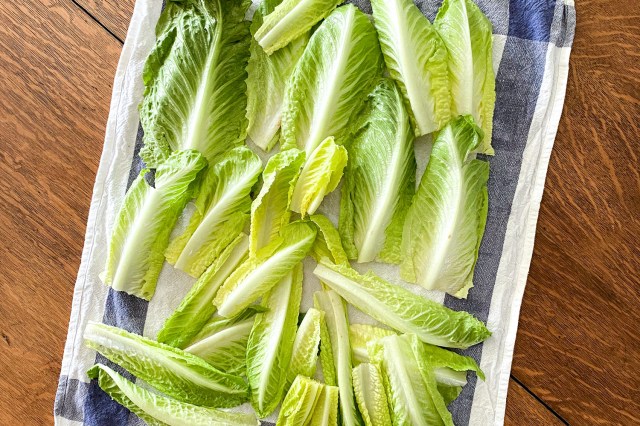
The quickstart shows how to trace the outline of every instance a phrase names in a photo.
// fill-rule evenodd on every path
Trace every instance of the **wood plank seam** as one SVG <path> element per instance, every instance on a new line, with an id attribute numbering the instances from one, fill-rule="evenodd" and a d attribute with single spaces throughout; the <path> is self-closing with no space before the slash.
<path id="1" fill-rule="evenodd" d="M 86 9 L 75 0 L 71 0 L 74 5 L 76 6 L 91 19 L 95 22 L 113 37 L 117 40 L 122 44 L 124 44 L 124 40 L 120 38 L 98 19 Z"/>
<path id="2" fill-rule="evenodd" d="M 567 421 L 549 405 L 540 397 L 531 390 L 522 382 L 511 373 L 510 378 L 525 390 L 529 394 L 542 405 L 550 412 L 559 420 L 564 424 L 569 426 L 571 424 Z"/>

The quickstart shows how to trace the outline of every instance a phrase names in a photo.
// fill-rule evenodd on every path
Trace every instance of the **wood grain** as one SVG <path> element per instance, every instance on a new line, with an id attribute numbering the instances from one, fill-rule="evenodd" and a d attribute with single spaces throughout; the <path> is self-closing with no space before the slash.
<path id="1" fill-rule="evenodd" d="M 519 384 L 512 379 L 509 385 L 509 390 L 507 400 L 507 407 L 505 417 L 505 426 L 512 426 L 535 425 L 546 426 L 559 426 L 565 424 L 559 419 L 540 402 Z"/>
<path id="2" fill-rule="evenodd" d="M 93 17 L 103 25 L 121 41 L 125 39 L 135 2 L 135 0 L 72 0 L 85 10 Z"/>
<path id="3" fill-rule="evenodd" d="M 570 63 L 570 78 L 564 111 L 551 160 L 540 216 L 533 262 L 522 308 L 513 369 L 514 375 L 570 423 L 579 425 L 640 424 L 640 361 L 639 315 L 640 299 L 640 126 L 640 41 L 639 10 L 636 1 L 609 1 L 581 0 L 578 4 L 578 28 Z"/>
<path id="4" fill-rule="evenodd" d="M 49 0 L 24 0 L 0 3 L 0 78 L 3 87 L 0 91 L 0 219 L 0 363 L 0 425 L 51 425 L 54 399 L 69 316 L 73 288 L 81 254 L 88 209 L 101 149 L 114 72 L 121 45 L 77 7 L 69 2 Z"/>

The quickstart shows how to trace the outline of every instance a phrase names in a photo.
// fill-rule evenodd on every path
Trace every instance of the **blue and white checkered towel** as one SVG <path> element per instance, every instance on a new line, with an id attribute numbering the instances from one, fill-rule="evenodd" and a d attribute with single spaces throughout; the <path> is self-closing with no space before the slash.
<path id="1" fill-rule="evenodd" d="M 497 93 L 492 142 L 497 155 L 489 158 L 491 173 L 488 185 L 489 197 L 489 213 L 472 289 L 466 301 L 438 294 L 427 294 L 455 310 L 467 310 L 486 323 L 494 335 L 482 344 L 469 349 L 465 352 L 476 359 L 486 374 L 486 381 L 476 381 L 474 374 L 461 395 L 450 407 L 456 425 L 499 425 L 503 423 L 509 378 L 520 307 L 532 254 L 536 225 L 549 159 L 563 106 L 567 80 L 569 57 L 575 29 L 575 10 L 573 0 L 475 0 L 494 25 L 494 60 Z M 88 320 L 99 321 L 152 337 L 157 333 L 163 321 L 176 306 L 194 280 L 167 266 L 162 272 L 155 297 L 149 302 L 114 291 L 103 285 L 98 277 L 104 266 L 110 230 L 128 185 L 139 172 L 141 164 L 137 154 L 141 144 L 138 109 L 143 90 L 141 75 L 144 62 L 155 41 L 154 29 L 162 7 L 162 0 L 137 0 L 135 8 L 116 74 L 103 152 L 95 183 L 81 263 L 74 292 L 73 304 L 55 406 L 56 425 L 134 425 L 142 422 L 110 399 L 86 375 L 87 369 L 97 361 L 107 362 L 83 344 L 82 335 Z M 430 19 L 434 18 L 440 2 L 436 0 L 418 0 L 417 4 Z M 399 282 L 394 269 L 374 264 L 374 270 L 392 281 Z M 337 212 L 337 199 L 329 197 L 324 212 L 331 217 Z M 355 323 L 365 319 L 357 312 L 349 311 Z M 304 295 L 303 310 L 310 306 L 310 293 Z M 368 1 L 354 1 L 369 13 Z"/>

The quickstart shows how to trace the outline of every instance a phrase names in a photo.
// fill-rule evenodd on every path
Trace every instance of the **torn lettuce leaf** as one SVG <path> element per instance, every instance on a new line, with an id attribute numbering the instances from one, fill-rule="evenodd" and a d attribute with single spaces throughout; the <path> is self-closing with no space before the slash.
<path id="1" fill-rule="evenodd" d="M 372 80 L 382 73 L 383 61 L 374 28 L 368 17 L 352 5 L 345 5 L 335 10 L 314 32 L 287 85 L 283 109 L 281 135 L 282 149 L 299 148 L 309 156 L 321 142 L 330 136 L 339 137 L 344 130 L 353 111 L 358 109 L 364 97 L 369 91 Z"/>
<path id="2" fill-rule="evenodd" d="M 324 312 L 318 310 L 314 308 L 310 308 L 305 314 L 303 319 L 298 328 L 294 342 L 291 361 L 287 373 L 287 381 L 285 389 L 289 388 L 298 375 L 313 378 L 317 368 L 318 354 L 321 335 L 321 326 L 324 319 Z"/>
<path id="3" fill-rule="evenodd" d="M 213 425 L 222 426 L 255 426 L 260 425 L 254 414 L 230 412 L 212 408 L 202 407 L 187 403 L 152 392 L 128 380 L 107 366 L 100 364 L 96 364 L 86 373 L 90 378 L 97 379 L 99 387 L 109 395 L 112 399 L 132 412 L 150 426 L 162 426 L 166 425 L 181 426 L 209 426 Z"/>
<path id="4" fill-rule="evenodd" d="M 367 363 L 361 363 L 352 370 L 354 390 L 360 413 L 361 413 L 365 426 L 387 426 L 392 424 L 387 401 L 382 374 L 376 365 Z"/>
<path id="5" fill-rule="evenodd" d="M 340 0 L 283 0 L 272 12 L 265 16 L 261 25 L 255 33 L 255 38 L 258 43 L 264 50 L 266 54 L 271 55 L 275 52 L 287 46 L 292 42 L 308 33 L 312 28 L 316 24 L 328 16 L 342 1 Z"/>
<path id="6" fill-rule="evenodd" d="M 177 268 L 197 278 L 239 234 L 244 229 L 251 204 L 251 190 L 257 181 L 262 169 L 262 163 L 256 154 L 246 147 L 238 147 L 223 155 L 219 161 L 208 169 L 195 202 L 196 208 L 185 231 L 173 240 L 166 252 L 166 259 Z"/>
<path id="7" fill-rule="evenodd" d="M 270 151 L 278 140 L 284 96 L 286 84 L 309 39 L 309 33 L 305 33 L 271 55 L 267 55 L 256 40 L 252 37 L 250 49 L 251 53 L 247 69 L 247 113 L 248 125 L 247 132 L 252 141 L 264 151 Z M 263 17 L 271 13 L 280 2 L 280 0 L 263 0 L 254 14 L 251 26 L 251 31 L 254 35 L 263 22 Z"/>
<path id="8" fill-rule="evenodd" d="M 466 298 L 468 291 L 473 285 L 473 274 L 486 222 L 488 207 L 487 181 L 489 176 L 489 163 L 476 159 L 473 153 L 479 145 L 482 138 L 482 131 L 475 125 L 471 116 L 461 116 L 449 123 L 436 137 L 427 167 L 406 218 L 403 230 L 401 275 L 403 279 L 420 285 L 428 289 L 445 291 L 458 298 Z"/>
<path id="9" fill-rule="evenodd" d="M 215 312 L 213 300 L 219 288 L 241 262 L 248 257 L 248 236 L 242 233 L 226 248 L 216 260 L 200 277 L 189 291 L 175 311 L 165 320 L 164 324 L 157 337 L 158 342 L 180 348 L 184 348 L 202 328 Z"/>
<path id="10" fill-rule="evenodd" d="M 262 186 L 259 193 L 251 205 L 250 253 L 253 257 L 259 251 L 278 238 L 281 228 L 288 224 L 291 216 L 290 205 L 294 187 L 304 160 L 304 153 L 296 149 L 292 149 L 277 154 L 270 158 L 262 174 Z"/>
<path id="11" fill-rule="evenodd" d="M 349 333 L 352 352 L 352 356 L 354 363 L 368 363 L 370 362 L 368 354 L 368 344 L 382 338 L 396 333 L 392 330 L 366 324 L 350 324 Z"/>
<path id="12" fill-rule="evenodd" d="M 243 0 L 193 0 L 195 1 L 167 2 L 156 29 L 157 41 L 144 66 L 143 79 L 145 86 L 144 97 L 140 107 L 141 124 L 144 130 L 144 146 L 139 154 L 149 167 L 156 167 L 164 161 L 173 150 L 195 149 L 202 153 L 211 164 L 215 164 L 219 155 L 244 142 L 246 130 L 246 71 L 250 42 L 249 23 L 244 18 L 250 2 Z"/>
<path id="13" fill-rule="evenodd" d="M 472 115 L 475 121 L 483 131 L 485 137 L 475 151 L 493 156 L 494 151 L 491 145 L 493 122 L 493 114 L 496 96 L 495 87 L 495 75 L 493 65 L 492 24 L 474 2 L 470 0 L 445 0 L 439 10 L 434 22 L 434 26 L 449 52 L 447 60 L 451 90 L 451 106 L 452 118 L 461 115 Z"/>
<path id="14" fill-rule="evenodd" d="M 247 319 L 237 322 L 186 347 L 185 351 L 193 354 L 201 358 L 221 371 L 233 374 L 244 375 L 246 367 L 246 349 L 249 336 L 254 323 L 254 318 L 247 318 Z"/>
<path id="15" fill-rule="evenodd" d="M 441 129 L 450 120 L 450 97 L 447 64 L 447 51 L 440 37 L 428 20 L 411 0 L 371 0 L 375 24 L 389 74 L 397 82 L 411 112 L 416 136 L 428 134 Z"/>
<path id="16" fill-rule="evenodd" d="M 202 155 L 193 150 L 174 152 L 155 172 L 155 188 L 150 186 L 145 180 L 146 168 L 132 184 L 125 197 L 116 218 L 110 242 L 105 271 L 101 275 L 102 281 L 116 290 L 125 292 L 147 300 L 151 299 L 155 291 L 158 278 L 164 262 L 164 252 L 169 242 L 170 234 L 181 213 L 192 194 L 194 184 L 200 171 L 206 166 L 206 161 Z"/>
<path id="17" fill-rule="evenodd" d="M 259 251 L 255 257 L 250 257 L 237 268 L 225 282 L 218 292 L 214 300 L 219 315 L 229 318 L 237 315 L 266 293 L 293 269 L 298 264 L 305 258 L 314 242 L 316 234 L 316 229 L 307 223 L 298 221 L 284 227 L 278 239 Z"/>
<path id="18" fill-rule="evenodd" d="M 300 375 L 296 377 L 283 402 L 277 422 L 277 426 L 293 426 L 310 425 L 337 426 L 338 388 L 324 384 Z"/>
<path id="19" fill-rule="evenodd" d="M 323 262 L 315 268 L 314 273 L 321 281 L 335 291 L 349 303 L 369 316 L 394 329 L 406 333 L 414 333 L 424 342 L 439 346 L 455 348 L 466 348 L 483 341 L 492 334 L 483 323 L 467 312 L 461 311 L 454 311 L 438 303 L 412 293 L 397 285 L 391 284 L 370 272 L 362 276 L 350 267 Z"/>
<path id="20" fill-rule="evenodd" d="M 349 338 L 349 322 L 344 302 L 337 292 L 330 290 L 314 292 L 314 308 L 324 312 L 326 330 L 325 335 L 321 335 L 321 351 L 331 351 L 339 393 L 341 424 L 347 426 L 362 425 L 363 423 L 357 408 L 353 389 L 351 352 Z M 328 384 L 332 383 L 326 380 Z"/>
<path id="21" fill-rule="evenodd" d="M 241 377 L 221 372 L 201 359 L 180 349 L 169 346 L 126 331 L 118 328 L 89 321 L 84 333 L 85 342 L 87 346 L 97 351 L 132 374 L 168 396 L 178 400 L 200 406 L 225 408 L 240 405 L 248 399 L 247 385 Z"/>
<path id="22" fill-rule="evenodd" d="M 291 209 L 295 212 L 300 213 L 303 218 L 308 214 L 314 214 L 326 195 L 334 190 L 338 185 L 342 177 L 343 171 L 347 163 L 347 150 L 342 146 L 336 144 L 333 137 L 328 137 L 321 143 L 316 148 L 307 158 L 295 186 L 291 202 Z"/>
<path id="23" fill-rule="evenodd" d="M 369 346 L 371 360 L 380 366 L 382 372 L 393 424 L 426 426 L 437 425 L 453 426 L 453 421 L 442 396 L 438 391 L 436 382 L 432 372 L 424 364 L 423 345 L 415 335 L 392 335 L 376 341 Z"/>
<path id="24" fill-rule="evenodd" d="M 414 152 L 414 135 L 401 93 L 392 80 L 382 79 L 367 99 L 364 109 L 350 126 L 347 146 L 349 158 L 342 188 L 339 228 L 343 243 L 350 257 L 361 263 L 373 261 L 377 258 L 388 263 L 400 263 L 400 248 L 402 236 L 402 226 L 415 189 L 416 162 Z"/>
<path id="25" fill-rule="evenodd" d="M 247 376 L 251 392 L 251 403 L 260 418 L 266 417 L 273 412 L 282 399 L 285 389 L 287 373 L 291 358 L 295 337 L 302 293 L 302 266 L 299 261 L 296 266 L 283 277 L 263 298 L 263 304 L 268 310 L 256 315 L 255 322 L 248 341 L 246 357 L 247 367 Z"/>
<path id="26" fill-rule="evenodd" d="M 321 259 L 325 258 L 336 264 L 349 265 L 349 261 L 341 242 L 340 235 L 331 221 L 325 216 L 321 214 L 315 214 L 309 218 L 316 226 L 318 230 L 317 236 L 311 251 L 311 254 L 318 263 Z"/>

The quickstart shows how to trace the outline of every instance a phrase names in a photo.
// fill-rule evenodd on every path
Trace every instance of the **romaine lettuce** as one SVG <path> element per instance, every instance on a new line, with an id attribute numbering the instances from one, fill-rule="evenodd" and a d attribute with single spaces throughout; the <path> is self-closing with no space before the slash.
<path id="1" fill-rule="evenodd" d="M 321 383 L 303 376 L 297 376 L 294 381 L 283 402 L 277 422 L 277 426 L 300 426 L 304 425 L 333 426 L 337 426 L 338 388 Z"/>
<path id="2" fill-rule="evenodd" d="M 385 391 L 382 374 L 377 366 L 369 363 L 362 363 L 353 369 L 353 382 L 354 390 L 360 413 L 361 413 L 366 426 L 388 426 L 392 424 Z"/>
<path id="3" fill-rule="evenodd" d="M 321 326 L 324 319 L 324 312 L 318 310 L 314 308 L 310 308 L 305 314 L 303 319 L 298 328 L 294 342 L 292 356 L 289 368 L 287 374 L 287 381 L 286 388 L 288 389 L 298 375 L 309 377 L 313 377 L 317 368 L 318 354 L 321 335 Z"/>
<path id="4" fill-rule="evenodd" d="M 366 324 L 350 324 L 349 333 L 352 352 L 352 356 L 354 363 L 366 363 L 370 362 L 368 355 L 368 344 L 382 338 L 396 333 L 392 330 Z"/>
<path id="5" fill-rule="evenodd" d="M 327 217 L 321 214 L 315 214 L 309 218 L 316 226 L 318 230 L 317 236 L 312 249 L 311 254 L 318 263 L 324 258 L 328 259 L 333 263 L 345 265 L 349 265 L 349 261 L 341 242 L 340 236 L 333 224 Z"/>

